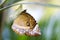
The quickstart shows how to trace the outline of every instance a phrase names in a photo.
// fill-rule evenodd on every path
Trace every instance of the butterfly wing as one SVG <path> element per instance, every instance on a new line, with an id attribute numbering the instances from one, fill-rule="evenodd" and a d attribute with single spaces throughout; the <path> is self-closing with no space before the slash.
<path id="1" fill-rule="evenodd" d="M 26 32 L 26 35 L 31 36 L 37 36 L 41 35 L 41 33 L 40 29 L 38 25 L 36 25 L 33 30 L 28 30 L 30 31 Z"/>
<path id="2" fill-rule="evenodd" d="M 14 31 L 18 34 L 23 35 L 34 36 L 41 35 L 40 29 L 39 28 L 37 24 L 36 25 L 36 20 L 29 14 L 25 12 L 27 11 L 23 11 L 14 21 L 13 25 L 12 26 L 13 31 Z"/>
<path id="3" fill-rule="evenodd" d="M 13 32 L 14 30 L 17 34 L 24 35 L 25 34 L 25 30 L 23 28 L 19 28 L 22 27 L 16 24 L 13 24 L 12 26 Z"/>

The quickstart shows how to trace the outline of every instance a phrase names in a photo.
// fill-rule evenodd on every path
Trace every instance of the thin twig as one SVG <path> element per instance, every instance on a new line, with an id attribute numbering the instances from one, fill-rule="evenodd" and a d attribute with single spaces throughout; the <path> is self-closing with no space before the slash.
<path id="1" fill-rule="evenodd" d="M 60 8 L 60 5 L 59 5 L 47 4 L 35 2 L 22 2 L 14 4 L 1 8 L 0 11 L 11 7 L 14 6 L 22 4 L 32 4 L 44 6 L 51 7 L 55 7 Z"/>

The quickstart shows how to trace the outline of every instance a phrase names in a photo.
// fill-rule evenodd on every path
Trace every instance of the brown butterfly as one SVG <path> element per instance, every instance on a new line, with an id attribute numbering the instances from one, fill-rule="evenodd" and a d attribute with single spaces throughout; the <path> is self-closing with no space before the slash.
<path id="1" fill-rule="evenodd" d="M 15 31 L 17 34 L 30 36 L 37 36 L 41 35 L 40 28 L 39 28 L 37 23 L 36 22 L 36 21 L 30 14 L 26 12 L 26 10 L 25 10 L 23 11 L 22 11 L 18 17 L 14 20 L 12 27 L 13 31 Z"/>

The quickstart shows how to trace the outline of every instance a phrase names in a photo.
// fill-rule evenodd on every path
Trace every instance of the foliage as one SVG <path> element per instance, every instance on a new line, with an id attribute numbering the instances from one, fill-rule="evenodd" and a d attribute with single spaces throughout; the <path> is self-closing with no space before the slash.
<path id="1" fill-rule="evenodd" d="M 0 21 L 3 21 L 3 22 L 1 22 L 3 25 L 1 26 L 2 27 L 2 34 L 1 34 L 2 40 L 60 40 L 60 18 L 59 17 L 60 17 L 59 13 L 57 12 L 57 14 L 52 14 L 51 9 L 52 9 L 53 12 L 53 9 L 55 10 L 55 8 L 53 8 L 53 9 L 49 7 L 47 8 L 46 11 L 47 14 L 45 14 L 45 16 L 42 17 L 42 19 L 39 22 L 38 24 L 39 24 L 39 26 L 41 30 L 41 32 L 42 33 L 41 36 L 33 37 L 33 36 L 26 36 L 26 35 L 23 35 L 23 36 L 17 34 L 11 28 L 11 25 L 12 25 L 13 21 L 15 19 L 14 17 L 16 16 L 13 17 L 13 18 L 9 18 L 9 15 L 13 15 L 8 12 L 8 10 L 10 10 L 10 8 L 7 9 L 4 9 L 4 10 L 0 11 L 0 18 L 1 20 Z M 0 8 L 3 8 L 4 6 L 7 6 L 15 3 L 22 0 L 13 0 L 11 1 L 11 0 L 5 0 L 2 4 L 0 4 Z M 17 11 L 20 11 L 23 8 L 21 7 L 23 5 L 19 6 L 19 8 L 17 9 Z M 3 17 L 7 17 L 4 20 L 2 20 L 3 19 Z M 4 12 L 7 12 L 7 14 L 5 15 L 5 13 Z M 20 10 L 19 8 L 21 8 Z M 50 8 L 49 10 L 48 8 Z M 3 16 L 4 14 L 5 16 Z M 16 11 L 16 10 L 14 12 Z M 57 9 L 58 9 L 58 8 Z M 48 13 L 49 13 L 49 14 Z M 8 15 L 9 14 L 9 15 Z M 16 14 L 15 14 L 16 15 Z M 47 15 L 48 14 L 48 15 Z"/>

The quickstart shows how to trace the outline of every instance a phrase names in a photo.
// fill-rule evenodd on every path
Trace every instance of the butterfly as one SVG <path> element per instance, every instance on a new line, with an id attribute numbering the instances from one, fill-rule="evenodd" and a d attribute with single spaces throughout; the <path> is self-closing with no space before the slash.
<path id="1" fill-rule="evenodd" d="M 28 12 L 27 14 L 26 10 L 25 10 L 21 12 L 19 16 L 15 19 L 12 25 L 12 27 L 13 31 L 20 35 L 24 35 L 31 36 L 37 36 L 41 35 L 41 32 L 39 27 L 37 23 L 36 24 L 36 20 L 32 17 L 34 16 L 31 16 Z"/>

